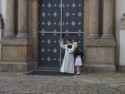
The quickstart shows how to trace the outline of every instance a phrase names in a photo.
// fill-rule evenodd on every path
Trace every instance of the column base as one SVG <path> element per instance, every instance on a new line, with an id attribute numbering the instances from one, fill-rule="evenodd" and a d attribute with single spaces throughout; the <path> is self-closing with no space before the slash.
<path id="1" fill-rule="evenodd" d="M 19 38 L 20 36 L 22 38 L 29 37 L 27 33 L 18 33 L 17 37 Z"/>
<path id="2" fill-rule="evenodd" d="M 5 32 L 4 37 L 8 38 L 15 37 L 15 34 L 11 33 L 6 33 Z"/>
<path id="3" fill-rule="evenodd" d="M 99 35 L 95 34 L 90 34 L 90 36 L 89 34 L 87 38 L 99 38 Z"/>
<path id="4" fill-rule="evenodd" d="M 111 34 L 105 34 L 100 38 L 108 38 L 113 39 L 115 37 Z"/>

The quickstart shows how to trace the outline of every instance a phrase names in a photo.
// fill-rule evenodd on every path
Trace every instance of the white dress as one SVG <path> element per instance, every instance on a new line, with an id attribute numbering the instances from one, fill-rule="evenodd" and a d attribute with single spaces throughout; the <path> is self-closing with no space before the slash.
<path id="1" fill-rule="evenodd" d="M 60 71 L 60 72 L 65 73 L 74 73 L 74 58 L 73 54 L 74 50 L 74 46 L 71 44 L 69 45 L 72 45 L 72 48 L 68 48 L 67 45 L 63 45 L 63 42 L 61 42 L 60 45 L 61 48 L 65 49 L 65 53 L 62 65 Z"/>
<path id="2" fill-rule="evenodd" d="M 82 60 L 80 55 L 78 55 L 75 60 L 75 66 L 82 66 Z"/>

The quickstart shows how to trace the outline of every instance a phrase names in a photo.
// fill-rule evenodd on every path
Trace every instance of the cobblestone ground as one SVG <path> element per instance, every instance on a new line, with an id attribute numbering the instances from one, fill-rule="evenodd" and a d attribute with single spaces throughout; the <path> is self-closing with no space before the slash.
<path id="1" fill-rule="evenodd" d="M 82 73 L 81 75 L 77 76 L 51 76 L 33 75 L 25 75 L 25 73 L 17 73 L 1 72 L 0 75 L 0 94 L 125 94 L 125 73 Z"/>

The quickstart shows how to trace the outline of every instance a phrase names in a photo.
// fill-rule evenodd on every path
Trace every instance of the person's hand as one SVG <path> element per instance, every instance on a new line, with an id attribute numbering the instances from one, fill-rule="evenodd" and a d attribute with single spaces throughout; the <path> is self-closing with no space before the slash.
<path id="1" fill-rule="evenodd" d="M 59 42 L 59 43 L 64 42 L 62 38 Z"/>

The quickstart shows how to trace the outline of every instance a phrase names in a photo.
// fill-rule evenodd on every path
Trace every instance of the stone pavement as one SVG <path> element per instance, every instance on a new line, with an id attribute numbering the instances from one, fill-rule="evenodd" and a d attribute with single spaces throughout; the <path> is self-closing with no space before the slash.
<path id="1" fill-rule="evenodd" d="M 76 75 L 72 76 L 58 76 L 40 75 L 24 75 L 27 73 L 21 73 L 1 72 L 0 75 L 0 94 L 125 94 L 125 73 L 82 73 L 81 75 L 77 76 Z"/>

